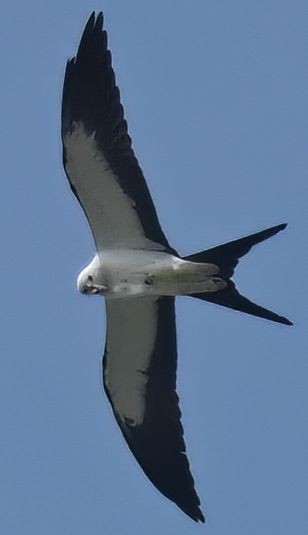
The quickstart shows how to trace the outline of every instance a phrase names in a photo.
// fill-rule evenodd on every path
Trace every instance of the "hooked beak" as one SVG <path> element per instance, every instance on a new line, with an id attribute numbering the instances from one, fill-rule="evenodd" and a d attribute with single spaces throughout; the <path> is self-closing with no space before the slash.
<path id="1" fill-rule="evenodd" d="M 99 294 L 103 295 L 108 291 L 108 287 L 104 285 L 93 285 L 91 289 L 91 293 L 94 295 L 99 295 Z"/>

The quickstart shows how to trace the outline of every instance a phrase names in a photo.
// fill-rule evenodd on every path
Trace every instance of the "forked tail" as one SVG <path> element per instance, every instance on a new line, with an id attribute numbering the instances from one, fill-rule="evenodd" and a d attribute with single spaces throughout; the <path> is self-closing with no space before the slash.
<path id="1" fill-rule="evenodd" d="M 216 292 L 211 292 L 195 294 L 190 295 L 193 297 L 211 302 L 249 314 L 261 317 L 276 322 L 292 326 L 292 322 L 286 318 L 264 308 L 252 302 L 240 294 L 236 288 L 234 282 L 230 280 L 234 272 L 234 269 L 238 263 L 240 258 L 248 253 L 253 246 L 265 240 L 286 228 L 287 224 L 281 224 L 251 235 L 219 246 L 184 257 L 184 260 L 206 263 L 213 263 L 220 267 L 220 276 L 229 283 L 227 287 Z"/>

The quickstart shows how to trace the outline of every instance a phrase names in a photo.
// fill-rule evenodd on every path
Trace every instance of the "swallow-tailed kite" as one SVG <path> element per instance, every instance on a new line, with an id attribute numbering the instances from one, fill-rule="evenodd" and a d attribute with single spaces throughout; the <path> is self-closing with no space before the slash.
<path id="1" fill-rule="evenodd" d="M 240 257 L 248 253 L 252 246 L 272 236 L 287 226 L 282 224 L 214 248 L 183 257 L 170 245 L 160 225 L 154 205 L 142 172 L 133 151 L 107 44 L 107 35 L 103 27 L 103 15 L 92 13 L 85 27 L 76 56 L 67 63 L 63 93 L 62 116 L 62 132 L 64 168 L 72 189 L 82 207 L 91 228 L 96 247 L 96 253 L 92 261 L 79 275 L 77 285 L 81 293 L 90 295 L 97 294 L 105 297 L 107 322 L 106 344 L 103 359 L 103 383 L 117 422 L 132 453 L 147 476 L 160 492 L 174 502 L 193 520 L 205 522 L 187 458 L 176 386 L 177 353 L 175 311 L 175 296 L 187 295 L 287 325 L 292 324 L 289 320 L 251 302 L 238 292 L 231 278 Z"/>

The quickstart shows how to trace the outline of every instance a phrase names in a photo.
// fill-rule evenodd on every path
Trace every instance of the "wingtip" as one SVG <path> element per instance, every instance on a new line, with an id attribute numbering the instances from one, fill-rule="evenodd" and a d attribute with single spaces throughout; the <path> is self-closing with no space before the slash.
<path id="1" fill-rule="evenodd" d="M 198 521 L 204 524 L 206 521 L 205 517 L 200 509 L 199 510 L 199 514 Z"/>
<path id="2" fill-rule="evenodd" d="M 200 523 L 199 522 L 204 524 L 206 521 L 206 519 L 201 510 L 199 506 L 192 508 L 182 507 L 182 506 L 178 504 L 179 506 L 186 515 L 193 520 L 198 523 Z"/>
<path id="3" fill-rule="evenodd" d="M 96 20 L 96 27 L 98 30 L 102 30 L 104 21 L 104 16 L 102 11 L 99 11 Z"/>
<path id="4" fill-rule="evenodd" d="M 84 62 L 86 66 L 89 65 L 89 56 L 92 55 L 99 58 L 99 52 L 103 54 L 103 51 L 107 49 L 107 38 L 106 33 L 103 29 L 104 19 L 103 11 L 99 11 L 97 15 L 95 11 L 92 11 L 83 30 L 79 45 L 77 51 L 77 53 L 74 59 L 75 63 L 80 63 Z"/>
<path id="5" fill-rule="evenodd" d="M 196 514 L 197 515 L 189 515 L 195 522 L 205 524 L 206 520 L 205 517 L 202 512 L 199 508 Z"/>
<path id="6" fill-rule="evenodd" d="M 282 323 L 289 326 L 293 326 L 294 324 L 294 323 L 286 318 L 281 318 L 284 320 L 280 323 Z"/>
<path id="7" fill-rule="evenodd" d="M 95 31 L 96 30 L 101 31 L 103 26 L 104 20 L 104 16 L 102 11 L 101 11 L 96 14 L 96 12 L 92 11 L 88 19 L 84 29 L 84 33 L 91 31 Z"/>
<path id="8" fill-rule="evenodd" d="M 265 232 L 268 231 L 270 235 L 271 236 L 272 236 L 285 229 L 288 225 L 288 223 L 283 223 L 278 225 L 277 225 L 265 230 Z"/>
<path id="9" fill-rule="evenodd" d="M 89 26 L 93 27 L 94 26 L 96 14 L 95 11 L 92 11 L 90 15 L 86 24 L 86 28 L 91 27 Z"/>
<path id="10" fill-rule="evenodd" d="M 90 15 L 86 24 L 86 28 L 93 27 L 91 28 L 96 28 L 101 30 L 103 25 L 104 20 L 104 16 L 103 11 L 99 11 L 96 15 L 96 11 L 92 11 Z"/>
<path id="11" fill-rule="evenodd" d="M 283 316 L 281 316 L 273 312 L 266 309 L 265 310 L 264 308 L 265 312 L 269 313 L 267 316 L 263 315 L 261 317 L 268 320 L 273 321 L 273 322 L 289 326 L 293 326 L 293 322 L 292 322 L 287 318 Z"/>

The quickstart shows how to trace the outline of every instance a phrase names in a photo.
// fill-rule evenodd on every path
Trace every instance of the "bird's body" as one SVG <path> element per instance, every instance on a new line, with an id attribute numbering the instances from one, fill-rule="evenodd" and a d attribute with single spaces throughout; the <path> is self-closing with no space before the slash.
<path id="1" fill-rule="evenodd" d="M 187 458 L 176 386 L 177 353 L 175 311 L 175 295 L 187 295 L 277 322 L 290 325 L 289 320 L 250 301 L 239 293 L 231 279 L 238 261 L 256 244 L 274 235 L 287 226 L 282 224 L 222 245 L 184 257 L 171 247 L 160 225 L 153 202 L 141 169 L 133 152 L 118 88 L 116 84 L 101 13 L 97 17 L 92 13 L 83 33 L 76 56 L 67 63 L 63 92 L 62 119 L 63 163 L 71 187 L 82 207 L 90 225 L 96 247 L 96 253 L 90 264 L 79 274 L 77 288 L 84 294 L 97 294 L 105 297 L 107 322 L 106 343 L 103 360 L 103 378 L 105 390 L 122 433 L 130 449 L 144 472 L 157 488 L 194 520 L 205 522 Z"/>
<path id="2" fill-rule="evenodd" d="M 109 249 L 96 254 L 92 261 L 80 274 L 77 281 L 78 290 L 82 293 L 93 294 L 100 294 L 111 299 L 117 298 L 157 296 L 166 295 L 173 296 L 216 291 L 222 289 L 226 286 L 226 282 L 218 276 L 218 267 L 213 264 L 190 262 L 168 253 L 135 249 Z"/>

